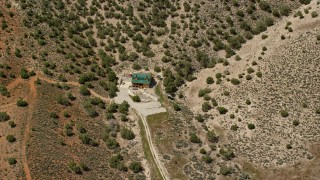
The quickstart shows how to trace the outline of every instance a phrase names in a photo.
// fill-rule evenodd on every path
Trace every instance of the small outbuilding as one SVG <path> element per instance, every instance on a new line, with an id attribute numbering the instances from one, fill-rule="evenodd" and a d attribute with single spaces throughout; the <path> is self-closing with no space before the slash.
<path id="1" fill-rule="evenodd" d="M 151 83 L 152 78 L 151 74 L 145 73 L 133 73 L 131 77 L 132 77 L 132 87 L 145 88 L 149 88 Z"/>

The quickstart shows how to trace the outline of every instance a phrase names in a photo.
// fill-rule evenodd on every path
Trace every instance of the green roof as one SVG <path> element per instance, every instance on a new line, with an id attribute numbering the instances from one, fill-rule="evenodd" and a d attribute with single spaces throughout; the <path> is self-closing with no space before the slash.
<path id="1" fill-rule="evenodd" d="M 150 74 L 140 73 L 133 73 L 132 76 L 132 83 L 137 84 L 145 84 L 150 85 L 151 81 L 151 76 Z"/>

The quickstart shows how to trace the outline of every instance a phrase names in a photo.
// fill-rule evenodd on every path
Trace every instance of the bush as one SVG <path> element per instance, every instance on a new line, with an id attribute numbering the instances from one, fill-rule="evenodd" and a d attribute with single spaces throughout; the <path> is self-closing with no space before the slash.
<path id="1" fill-rule="evenodd" d="M 90 91 L 89 90 L 86 86 L 82 85 L 80 87 L 80 93 L 85 96 L 87 96 L 91 95 Z"/>
<path id="2" fill-rule="evenodd" d="M 294 126 L 298 126 L 300 123 L 298 120 L 294 120 L 293 123 Z"/>
<path id="3" fill-rule="evenodd" d="M 239 127 L 236 125 L 232 125 L 230 129 L 234 131 L 237 131 Z"/>
<path id="4" fill-rule="evenodd" d="M 129 110 L 130 106 L 127 101 L 123 101 L 118 107 L 119 112 L 123 114 L 127 114 Z"/>
<path id="5" fill-rule="evenodd" d="M 251 101 L 248 99 L 247 98 L 246 103 L 247 105 L 251 105 Z"/>
<path id="6" fill-rule="evenodd" d="M 69 106 L 71 104 L 68 99 L 68 98 L 65 97 L 60 95 L 60 96 L 57 97 L 57 102 L 62 105 L 67 106 Z"/>
<path id="7" fill-rule="evenodd" d="M 208 163 L 206 164 L 212 163 L 213 159 L 208 155 L 205 155 L 204 157 L 203 155 L 203 159 L 205 163 Z"/>
<path id="8" fill-rule="evenodd" d="M 252 130 L 255 129 L 255 125 L 250 123 L 248 125 L 248 129 Z"/>
<path id="9" fill-rule="evenodd" d="M 223 159 L 228 160 L 230 160 L 234 158 L 235 156 L 234 152 L 230 149 L 224 150 L 226 149 L 222 148 L 219 150 L 219 154 L 222 155 Z"/>
<path id="10" fill-rule="evenodd" d="M 318 16 L 318 13 L 315 11 L 314 10 L 311 14 L 312 18 L 314 18 Z"/>
<path id="11" fill-rule="evenodd" d="M 262 74 L 259 70 L 256 74 L 257 77 L 261 78 L 262 76 Z"/>
<path id="12" fill-rule="evenodd" d="M 176 103 L 174 103 L 173 107 L 175 111 L 181 111 L 181 110 L 180 106 Z"/>
<path id="13" fill-rule="evenodd" d="M 200 89 L 198 93 L 198 96 L 201 97 L 205 96 L 205 95 L 210 93 L 213 91 L 209 88 L 204 88 L 206 89 Z"/>
<path id="14" fill-rule="evenodd" d="M 68 163 L 68 167 L 70 171 L 77 174 L 81 174 L 82 172 L 81 173 L 81 168 L 73 161 L 72 161 Z"/>
<path id="15" fill-rule="evenodd" d="M 55 119 L 59 118 L 59 117 L 56 112 L 50 112 L 49 116 L 51 117 L 49 118 L 54 118 Z"/>
<path id="16" fill-rule="evenodd" d="M 11 128 L 17 127 L 16 126 L 16 125 L 13 121 L 9 121 L 8 123 Z"/>
<path id="17" fill-rule="evenodd" d="M 129 166 L 129 168 L 132 172 L 137 173 L 142 171 L 143 169 L 140 162 L 131 162 Z"/>
<path id="18" fill-rule="evenodd" d="M 16 141 L 16 140 L 15 136 L 11 135 L 7 135 L 6 138 L 6 140 L 10 143 L 12 143 Z"/>
<path id="19" fill-rule="evenodd" d="M 311 0 L 299 0 L 300 3 L 305 4 L 305 5 L 310 4 Z"/>
<path id="20" fill-rule="evenodd" d="M 123 155 L 122 157 L 120 154 L 118 154 L 114 156 L 109 159 L 109 164 L 111 168 L 115 168 L 122 171 L 127 171 L 127 166 L 126 168 L 123 162 L 122 163 L 123 159 Z"/>
<path id="21" fill-rule="evenodd" d="M 16 158 L 10 157 L 12 158 L 8 158 L 8 160 L 7 158 L 9 165 L 13 165 L 17 163 L 17 162 Z"/>
<path id="22" fill-rule="evenodd" d="M 204 123 L 204 119 L 202 115 L 200 114 L 198 114 L 195 118 L 197 121 L 202 123 L 203 121 Z"/>
<path id="23" fill-rule="evenodd" d="M 252 78 L 252 76 L 250 75 L 246 75 L 246 80 L 251 80 Z"/>
<path id="24" fill-rule="evenodd" d="M 161 72 L 161 68 L 159 66 L 155 66 L 154 69 L 154 71 L 158 73 Z"/>
<path id="25" fill-rule="evenodd" d="M 122 138 L 129 140 L 131 140 L 135 138 L 135 136 L 133 132 L 132 131 L 132 130 L 126 128 L 122 128 L 120 132 Z"/>
<path id="26" fill-rule="evenodd" d="M 190 141 L 193 143 L 201 143 L 201 141 L 199 137 L 194 133 L 191 133 L 190 136 Z"/>
<path id="27" fill-rule="evenodd" d="M 264 1 L 260 1 L 259 4 L 260 9 L 261 9 L 270 13 L 272 12 L 270 5 L 269 6 L 268 2 Z"/>
<path id="28" fill-rule="evenodd" d="M 226 176 L 232 173 L 233 169 L 230 167 L 229 167 L 224 166 L 220 167 L 220 173 L 225 176 Z"/>
<path id="29" fill-rule="evenodd" d="M 0 122 L 2 122 L 6 121 L 10 119 L 9 114 L 8 116 L 6 112 L 0 112 Z"/>
<path id="30" fill-rule="evenodd" d="M 232 78 L 231 81 L 232 84 L 235 85 L 236 85 L 240 84 L 240 81 L 238 79 Z"/>
<path id="31" fill-rule="evenodd" d="M 261 38 L 264 40 L 264 39 L 268 38 L 268 35 L 263 34 Z"/>
<path id="32" fill-rule="evenodd" d="M 22 99 L 19 99 L 17 102 L 17 106 L 20 107 L 27 107 L 28 105 L 28 103 Z"/>
<path id="33" fill-rule="evenodd" d="M 209 112 L 207 111 L 211 110 L 212 107 L 211 106 L 208 102 L 204 102 L 202 105 L 202 111 L 205 112 Z"/>
<path id="34" fill-rule="evenodd" d="M 139 96 L 137 95 L 135 95 L 131 97 L 134 102 L 141 102 L 141 100 Z"/>
<path id="35" fill-rule="evenodd" d="M 281 110 L 280 113 L 282 117 L 288 117 L 289 115 L 287 111 L 285 110 Z"/>
<path id="36" fill-rule="evenodd" d="M 205 149 L 203 148 L 201 148 L 199 152 L 202 154 L 206 154 L 207 153 Z"/>
<path id="37" fill-rule="evenodd" d="M 24 68 L 23 67 L 20 71 L 20 75 L 22 79 L 28 79 L 29 78 L 29 74 L 27 70 Z"/>
<path id="38" fill-rule="evenodd" d="M 288 149 L 292 149 L 292 145 L 291 144 L 287 144 L 286 147 Z"/>
<path id="39" fill-rule="evenodd" d="M 217 107 L 218 112 L 221 114 L 226 114 L 228 111 L 226 108 L 222 107 Z"/>
<path id="40" fill-rule="evenodd" d="M 206 83 L 209 84 L 213 84 L 214 82 L 214 81 L 212 77 L 208 77 L 206 80 Z"/>
<path id="41" fill-rule="evenodd" d="M 207 138 L 209 142 L 216 143 L 219 141 L 219 136 L 218 136 L 213 132 L 215 131 L 208 131 L 207 134 Z"/>

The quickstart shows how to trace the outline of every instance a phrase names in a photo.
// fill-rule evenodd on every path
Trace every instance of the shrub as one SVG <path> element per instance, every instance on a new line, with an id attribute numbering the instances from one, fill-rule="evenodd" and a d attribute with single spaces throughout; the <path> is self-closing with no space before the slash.
<path id="1" fill-rule="evenodd" d="M 282 117 L 288 117 L 289 115 L 287 111 L 285 110 L 281 110 L 280 113 Z"/>
<path id="2" fill-rule="evenodd" d="M 268 38 L 268 35 L 263 34 L 261 38 L 264 39 Z"/>
<path id="3" fill-rule="evenodd" d="M 179 105 L 180 104 L 174 103 L 173 107 L 175 111 L 181 111 L 181 109 Z"/>
<path id="4" fill-rule="evenodd" d="M 0 112 L 0 122 L 2 122 L 6 121 L 10 119 L 9 114 L 8 116 L 6 112 Z"/>
<path id="5" fill-rule="evenodd" d="M 80 87 L 80 93 L 85 96 L 87 96 L 91 95 L 90 91 L 89 90 L 86 86 L 82 85 Z"/>
<path id="6" fill-rule="evenodd" d="M 154 69 L 154 71 L 158 73 L 161 72 L 161 68 L 159 66 L 155 66 Z"/>
<path id="7" fill-rule="evenodd" d="M 252 130 L 255 129 L 255 125 L 250 123 L 248 125 L 248 129 Z"/>
<path id="8" fill-rule="evenodd" d="M 122 171 L 127 171 L 127 166 L 126 168 L 123 162 L 122 163 L 123 159 L 123 155 L 122 157 L 120 154 L 118 154 L 114 156 L 109 159 L 109 164 L 111 168 L 115 168 Z"/>
<path id="9" fill-rule="evenodd" d="M 250 74 L 254 72 L 254 69 L 251 67 L 250 66 L 247 70 L 247 74 L 248 73 Z"/>
<path id="10" fill-rule="evenodd" d="M 17 102 L 17 106 L 20 107 L 27 107 L 28 105 L 28 103 L 22 99 L 19 99 Z"/>
<path id="11" fill-rule="evenodd" d="M 201 97 L 205 96 L 205 95 L 210 93 L 213 91 L 209 88 L 203 88 L 205 89 L 200 89 L 198 93 L 198 96 Z"/>
<path id="12" fill-rule="evenodd" d="M 119 112 L 123 114 L 127 114 L 129 110 L 130 106 L 127 101 L 123 101 L 118 107 Z"/>
<path id="13" fill-rule="evenodd" d="M 16 125 L 13 121 L 9 121 L 8 123 L 11 128 L 17 127 L 16 126 Z"/>
<path id="14" fill-rule="evenodd" d="M 142 171 L 143 169 L 140 162 L 131 162 L 129 166 L 129 168 L 132 172 L 137 173 Z"/>
<path id="15" fill-rule="evenodd" d="M 225 166 L 221 166 L 220 169 L 220 173 L 225 176 L 226 176 L 230 174 L 232 174 L 233 169 L 230 167 Z"/>
<path id="16" fill-rule="evenodd" d="M 81 173 L 81 168 L 73 161 L 72 161 L 68 163 L 68 167 L 70 171 L 77 174 L 81 174 L 82 172 Z"/>
<path id="17" fill-rule="evenodd" d="M 232 125 L 230 129 L 234 131 L 237 131 L 239 127 L 236 125 Z"/>
<path id="18" fill-rule="evenodd" d="M 190 141 L 193 143 L 201 143 L 201 141 L 199 137 L 194 133 L 191 133 L 190 136 Z"/>
<path id="19" fill-rule="evenodd" d="M 54 118 L 55 119 L 59 118 L 59 117 L 56 112 L 50 112 L 50 116 L 49 114 L 50 118 Z"/>
<path id="20" fill-rule="evenodd" d="M 218 112 L 221 114 L 226 114 L 228 111 L 226 108 L 222 107 L 217 107 Z"/>
<path id="21" fill-rule="evenodd" d="M 289 16 L 289 15 L 291 11 L 290 7 L 286 5 L 284 5 L 280 7 L 280 14 L 283 16 Z"/>
<path id="22" fill-rule="evenodd" d="M 23 67 L 20 71 L 20 75 L 22 79 L 28 79 L 29 78 L 29 74 L 27 70 L 24 68 Z"/>
<path id="23" fill-rule="evenodd" d="M 271 7 L 268 3 L 269 2 L 264 1 L 260 1 L 259 4 L 260 9 L 261 9 L 270 13 L 272 12 Z"/>
<path id="24" fill-rule="evenodd" d="M 99 113 L 92 107 L 87 107 L 89 108 L 85 108 L 85 110 L 88 116 L 93 118 L 94 117 L 100 116 L 99 115 Z"/>
<path id="25" fill-rule="evenodd" d="M 214 131 L 208 131 L 207 134 L 207 138 L 209 142 L 216 143 L 219 141 L 219 136 L 216 135 Z"/>
<path id="26" fill-rule="evenodd" d="M 251 105 L 251 102 L 248 98 L 245 103 L 248 105 Z"/>
<path id="27" fill-rule="evenodd" d="M 132 131 L 132 130 L 126 128 L 122 128 L 120 132 L 122 138 L 129 140 L 131 140 L 135 138 L 135 136 L 133 132 Z"/>
<path id="28" fill-rule="evenodd" d="M 6 140 L 10 143 L 12 143 L 16 141 L 16 140 L 15 136 L 11 135 L 7 135 L 6 138 Z"/>
<path id="29" fill-rule="evenodd" d="M 300 3 L 305 4 L 305 5 L 310 4 L 311 0 L 299 0 Z"/>
<path id="30" fill-rule="evenodd" d="M 115 138 L 107 138 L 105 141 L 108 148 L 109 149 L 114 149 L 118 147 L 119 147 L 119 143 L 117 142 Z"/>
<path id="31" fill-rule="evenodd" d="M 298 120 L 294 120 L 293 123 L 294 126 L 298 126 L 300 123 Z"/>
<path id="32" fill-rule="evenodd" d="M 206 154 L 206 150 L 203 148 L 201 148 L 199 152 L 202 154 Z"/>
<path id="33" fill-rule="evenodd" d="M 259 70 L 256 74 L 257 77 L 261 78 L 262 76 L 261 70 L 260 72 Z"/>
<path id="34" fill-rule="evenodd" d="M 223 159 L 228 160 L 230 160 L 234 158 L 235 156 L 234 152 L 230 149 L 229 148 L 225 150 L 226 149 L 222 148 L 219 150 L 219 154 L 222 155 Z"/>
<path id="35" fill-rule="evenodd" d="M 71 104 L 68 99 L 68 98 L 65 97 L 60 95 L 60 96 L 57 97 L 57 102 L 62 105 L 67 106 L 69 106 Z"/>
<path id="36" fill-rule="evenodd" d="M 214 82 L 214 81 L 212 77 L 208 77 L 206 80 L 206 83 L 209 84 L 213 84 Z"/>
<path id="37" fill-rule="evenodd" d="M 17 163 L 17 162 L 16 158 L 10 157 L 12 158 L 8 158 L 8 160 L 7 158 L 9 165 L 13 165 Z"/>
<path id="38" fill-rule="evenodd" d="M 292 149 L 292 145 L 291 144 L 287 144 L 286 147 L 288 149 Z"/>
<path id="39" fill-rule="evenodd" d="M 204 157 L 203 155 L 203 159 L 205 163 L 208 163 L 206 164 L 212 163 L 213 159 L 208 155 L 205 155 Z"/>
<path id="40" fill-rule="evenodd" d="M 139 96 L 137 95 L 135 95 L 131 97 L 134 102 L 141 102 L 141 100 Z"/>
<path id="41" fill-rule="evenodd" d="M 311 14 L 312 18 L 314 18 L 318 16 L 318 13 L 315 11 L 314 10 Z"/>
<path id="42" fill-rule="evenodd" d="M 240 81 L 238 79 L 232 78 L 231 81 L 232 84 L 235 85 L 236 85 L 240 84 Z"/>
<path id="43" fill-rule="evenodd" d="M 209 112 L 207 111 L 211 110 L 212 107 L 211 106 L 208 102 L 204 102 L 202 105 L 202 111 L 205 112 Z"/>
<path id="44" fill-rule="evenodd" d="M 198 114 L 195 118 L 197 121 L 202 123 L 203 121 L 204 123 L 204 119 L 205 120 L 201 114 Z"/>
<path id="45" fill-rule="evenodd" d="M 251 80 L 252 78 L 252 76 L 250 75 L 246 75 L 246 80 Z"/>

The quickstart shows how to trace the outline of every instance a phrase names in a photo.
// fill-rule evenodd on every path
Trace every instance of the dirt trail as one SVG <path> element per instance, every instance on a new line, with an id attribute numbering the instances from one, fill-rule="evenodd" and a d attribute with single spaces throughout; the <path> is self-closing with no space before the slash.
<path id="1" fill-rule="evenodd" d="M 29 87 L 30 89 L 28 101 L 29 105 L 28 106 L 28 113 L 26 122 L 25 127 L 25 129 L 22 142 L 22 154 L 23 164 L 25 175 L 27 180 L 32 180 L 30 170 L 28 165 L 27 154 L 28 138 L 30 133 L 30 129 L 29 124 L 32 118 L 34 110 L 35 100 L 36 102 L 37 90 L 35 84 L 36 77 L 32 77 L 29 81 Z"/>
<path id="2" fill-rule="evenodd" d="M 151 153 L 156 164 L 163 179 L 166 180 L 170 179 L 168 175 L 166 169 L 160 159 L 156 149 L 154 145 L 152 140 L 150 131 L 146 118 L 146 116 L 140 114 L 143 124 L 143 125 L 145 129 L 147 139 L 150 149 Z"/>

